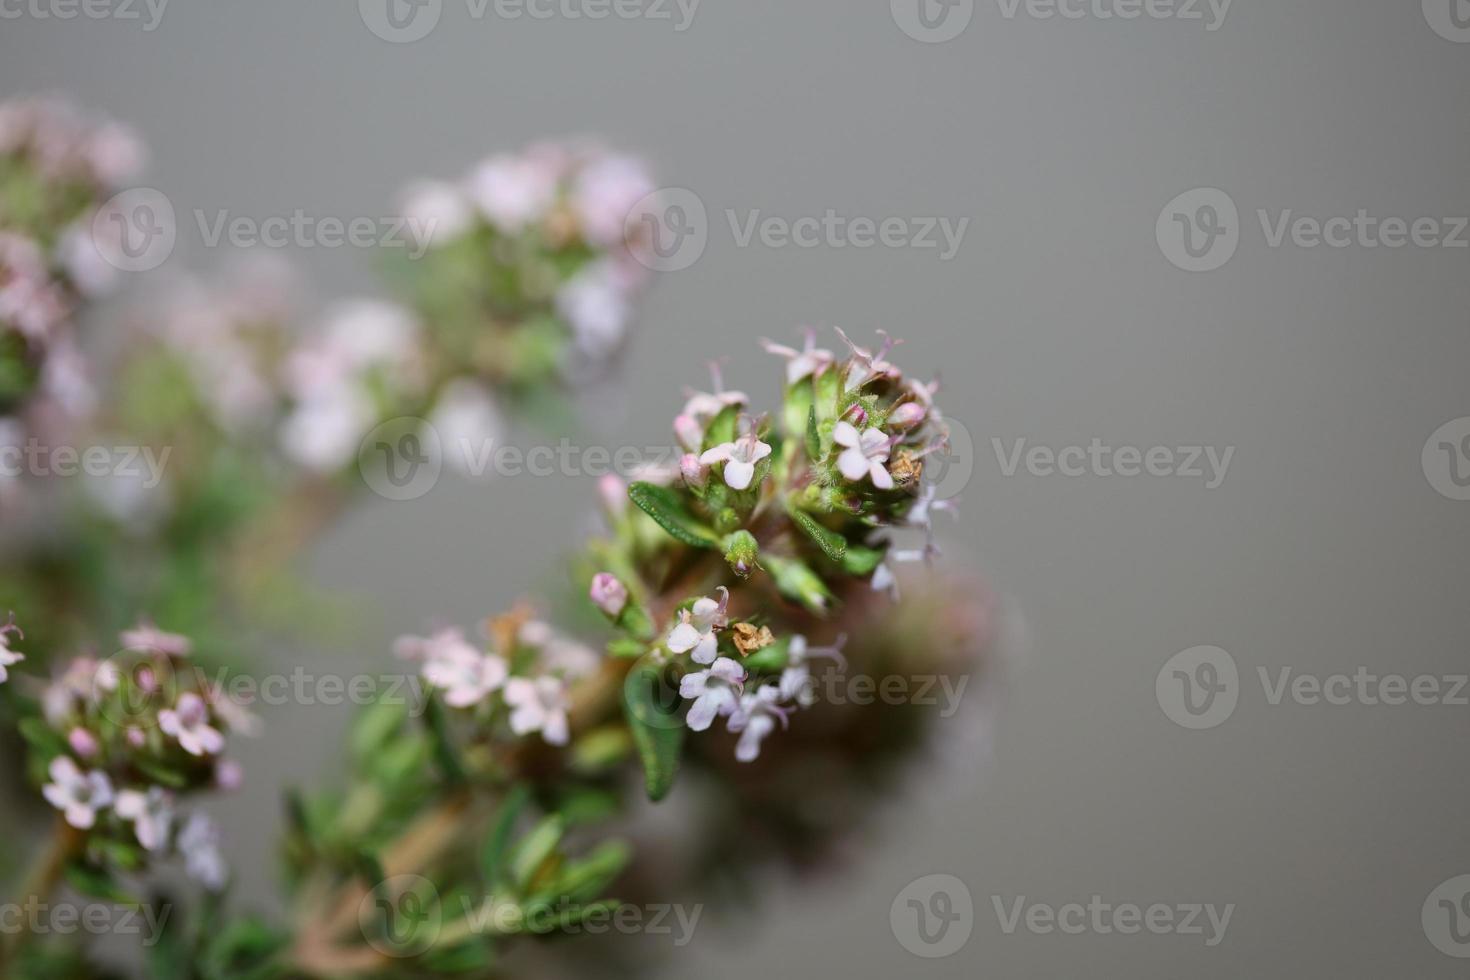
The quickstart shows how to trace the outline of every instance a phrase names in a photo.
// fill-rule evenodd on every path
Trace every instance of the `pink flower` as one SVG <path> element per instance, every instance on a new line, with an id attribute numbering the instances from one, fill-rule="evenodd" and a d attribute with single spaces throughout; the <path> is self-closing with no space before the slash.
<path id="1" fill-rule="evenodd" d="M 52 781 L 42 788 L 43 797 L 55 808 L 63 813 L 67 823 L 78 829 L 85 830 L 93 827 L 98 812 L 112 803 L 114 794 L 110 780 L 105 773 L 81 770 L 69 756 L 59 756 L 51 761 L 48 771 Z"/>
<path id="2" fill-rule="evenodd" d="M 674 626 L 665 643 L 671 652 L 680 654 L 692 651 L 692 659 L 698 664 L 709 664 L 715 660 L 717 649 L 716 631 L 727 626 L 728 591 L 724 586 L 717 590 L 721 596 L 718 601 L 709 597 L 702 597 L 694 602 L 691 608 L 680 612 L 680 622 Z"/>
<path id="3" fill-rule="evenodd" d="M 794 384 L 806 377 L 819 375 L 835 362 L 835 357 L 830 350 L 816 348 L 816 330 L 806 327 L 804 348 L 799 351 L 788 346 L 775 343 L 767 339 L 762 339 L 761 344 L 767 352 L 784 357 L 788 360 L 787 371 L 787 385 Z"/>
<path id="4" fill-rule="evenodd" d="M 838 468 L 846 479 L 855 482 L 868 475 L 875 487 L 886 490 L 892 489 L 895 485 L 891 475 L 884 465 L 889 458 L 890 450 L 890 440 L 880 429 L 868 428 L 860 434 L 850 422 L 841 421 L 834 427 L 833 438 L 838 445 L 847 447 L 838 460 Z"/>
<path id="5" fill-rule="evenodd" d="M 739 704 L 727 723 L 728 730 L 741 736 L 737 743 L 736 760 L 743 763 L 753 762 L 759 755 L 762 741 L 775 729 L 778 722 L 784 727 L 788 721 L 788 709 L 780 707 L 781 691 L 773 686 L 765 686 L 754 692 L 745 694 L 740 699 Z"/>
<path id="6" fill-rule="evenodd" d="M 498 656 L 481 652 L 465 640 L 461 631 L 447 628 L 438 632 L 428 639 L 402 638 L 398 645 L 401 654 L 406 650 L 418 651 L 409 655 L 423 656 L 422 675 L 429 683 L 443 691 L 445 703 L 455 708 L 468 708 L 483 701 L 503 685 L 509 672 L 505 661 Z"/>
<path id="7" fill-rule="evenodd" d="M 218 754 L 224 747 L 224 736 L 209 724 L 210 716 L 208 707 L 203 698 L 192 692 L 186 692 L 180 696 L 175 708 L 162 710 L 159 714 L 159 727 L 165 734 L 175 738 L 186 752 L 195 756 Z"/>
<path id="8" fill-rule="evenodd" d="M 125 650 L 153 652 L 175 657 L 181 657 L 189 655 L 192 649 L 192 643 L 187 637 L 177 634 L 160 631 L 151 623 L 144 621 L 132 629 L 124 631 L 119 635 L 120 643 Z"/>
<path id="9" fill-rule="evenodd" d="M 901 377 L 901 370 L 886 360 L 888 353 L 899 343 L 890 338 L 884 331 L 877 331 L 883 342 L 881 347 L 876 354 L 853 343 L 841 329 L 834 328 L 842 340 L 849 348 L 852 358 L 845 381 L 848 388 L 862 387 L 869 379 L 883 377 L 897 379 Z"/>
<path id="10" fill-rule="evenodd" d="M 565 745 L 569 739 L 568 705 L 564 685 L 553 677 L 542 677 L 534 680 L 523 678 L 513 678 L 506 683 L 504 696 L 506 702 L 512 709 L 510 725 L 513 732 L 520 736 L 539 729 L 544 740 L 552 745 Z"/>
<path id="11" fill-rule="evenodd" d="M 470 229 L 475 218 L 473 206 L 457 186 L 443 181 L 423 180 L 410 184 L 401 195 L 401 209 L 413 232 L 422 236 L 421 244 L 426 243 L 432 246 L 442 245 L 462 235 Z"/>
<path id="12" fill-rule="evenodd" d="M 610 619 L 615 620 L 619 617 L 626 606 L 629 598 L 628 590 L 617 577 L 609 573 L 602 572 L 595 575 L 590 585 L 589 596 L 594 604 Z"/>
<path id="13" fill-rule="evenodd" d="M 154 785 L 145 792 L 134 790 L 123 790 L 118 793 L 114 809 L 118 816 L 134 823 L 134 832 L 139 842 L 148 851 L 158 851 L 166 844 L 174 815 L 172 794 Z"/>
<path id="14" fill-rule="evenodd" d="M 572 204 L 578 216 L 584 237 L 593 244 L 608 247 L 622 243 L 625 238 L 625 226 L 628 215 L 639 201 L 657 189 L 642 163 L 628 156 L 609 155 L 596 159 L 578 174 L 571 197 Z"/>
<path id="15" fill-rule="evenodd" d="M 13 634 L 18 637 L 23 638 L 23 634 L 12 620 L 0 628 L 0 683 L 4 683 L 8 678 L 8 667 L 25 660 L 24 655 L 10 649 L 8 645 L 9 636 Z"/>
<path id="16" fill-rule="evenodd" d="M 699 463 L 706 465 L 724 463 L 723 473 L 724 481 L 730 488 L 742 491 L 750 487 L 753 480 L 756 464 L 770 456 L 772 449 L 770 445 L 758 440 L 753 432 L 734 441 L 711 448 L 699 457 Z"/>
<path id="17" fill-rule="evenodd" d="M 686 674 L 681 680 L 680 696 L 695 701 L 686 718 L 686 723 L 691 731 L 703 731 L 708 729 L 716 717 L 730 715 L 739 708 L 739 698 L 745 679 L 745 672 L 735 660 L 721 657 L 707 669 Z"/>
<path id="18" fill-rule="evenodd" d="M 556 187 L 556 173 L 532 158 L 508 155 L 497 155 L 483 162 L 471 175 L 468 182 L 470 195 L 486 218 L 501 231 L 511 234 L 519 233 L 529 224 L 539 219 L 554 201 Z"/>
<path id="19" fill-rule="evenodd" d="M 68 744 L 77 755 L 84 759 L 89 759 L 94 757 L 100 749 L 100 745 L 95 735 L 83 728 L 78 727 L 71 730 L 67 737 Z"/>

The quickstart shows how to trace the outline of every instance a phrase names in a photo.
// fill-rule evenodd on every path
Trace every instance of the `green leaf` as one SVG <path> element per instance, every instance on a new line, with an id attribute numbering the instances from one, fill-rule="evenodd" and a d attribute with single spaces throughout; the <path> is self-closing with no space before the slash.
<path id="1" fill-rule="evenodd" d="M 448 721 L 440 703 L 435 697 L 428 697 L 425 702 L 424 719 L 431 734 L 435 758 L 446 780 L 452 784 L 462 784 L 465 780 L 465 772 L 448 728 Z"/>
<path id="2" fill-rule="evenodd" d="M 655 699 L 654 693 L 662 683 L 657 666 L 645 663 L 634 668 L 624 686 L 625 715 L 645 774 L 645 787 L 650 800 L 657 801 L 663 799 L 671 789 L 677 773 L 685 731 L 682 721 L 678 716 L 678 705 L 664 706 Z"/>
<path id="3" fill-rule="evenodd" d="M 783 558 L 778 556 L 768 556 L 766 564 L 781 593 L 805 605 L 810 611 L 820 614 L 826 612 L 833 595 L 820 577 L 808 566 L 800 560 Z"/>
<path id="4" fill-rule="evenodd" d="M 882 550 L 856 545 L 849 545 L 842 562 L 844 570 L 849 574 L 860 577 L 868 575 L 874 571 L 882 560 L 885 554 Z"/>
<path id="5" fill-rule="evenodd" d="M 486 881 L 492 887 L 503 878 L 506 856 L 516 821 L 530 799 L 530 789 L 522 784 L 511 789 L 501 806 L 494 823 L 481 851 L 481 869 Z"/>
<path id="6" fill-rule="evenodd" d="M 738 433 L 738 425 L 740 410 L 739 406 L 729 405 L 722 409 L 710 423 L 705 432 L 702 449 L 707 450 L 716 446 L 734 441 Z"/>
<path id="7" fill-rule="evenodd" d="M 68 885 L 81 894 L 120 904 L 131 905 L 138 904 L 137 899 L 126 892 L 105 869 L 83 863 L 73 862 L 66 866 L 64 875 Z"/>
<path id="8" fill-rule="evenodd" d="M 133 761 L 138 769 L 155 781 L 169 788 L 182 789 L 188 787 L 188 778 L 183 774 L 172 770 L 160 762 L 143 757 L 139 757 Z"/>
<path id="9" fill-rule="evenodd" d="M 47 725 L 43 718 L 31 717 L 20 721 L 18 726 L 20 733 L 25 740 L 48 758 L 66 752 L 66 743 L 62 736 Z"/>
<path id="10" fill-rule="evenodd" d="M 847 540 L 839 533 L 824 526 L 809 514 L 799 510 L 794 510 L 790 513 L 794 521 L 816 542 L 827 557 L 839 563 L 843 562 L 848 546 Z"/>
<path id="11" fill-rule="evenodd" d="M 565 823 L 559 815 L 554 814 L 546 817 L 516 844 L 509 859 L 511 877 L 518 890 L 523 893 L 546 861 L 552 856 L 566 831 Z"/>
<path id="12" fill-rule="evenodd" d="M 821 446 L 821 440 L 818 427 L 815 405 L 808 412 L 805 437 L 805 446 L 808 459 L 814 463 L 822 459 Z"/>
<path id="13" fill-rule="evenodd" d="M 698 522 L 683 506 L 675 492 L 667 488 L 644 482 L 636 482 L 629 487 L 629 498 L 669 534 L 682 543 L 694 547 L 716 549 L 720 544 L 720 538 L 713 530 Z"/>
<path id="14" fill-rule="evenodd" d="M 405 704 L 390 699 L 377 701 L 360 712 L 353 724 L 350 744 L 353 757 L 358 760 L 369 760 L 383 749 L 400 729 L 407 717 L 407 708 Z"/>
<path id="15" fill-rule="evenodd" d="M 615 840 L 604 842 L 584 858 L 571 862 L 558 877 L 549 897 L 563 899 L 575 905 L 596 899 L 626 868 L 632 857 L 632 848 L 624 842 Z"/>
<path id="16" fill-rule="evenodd" d="M 610 656 L 622 659 L 637 659 L 648 652 L 648 643 L 630 638 L 617 638 L 608 642 L 607 649 Z"/>

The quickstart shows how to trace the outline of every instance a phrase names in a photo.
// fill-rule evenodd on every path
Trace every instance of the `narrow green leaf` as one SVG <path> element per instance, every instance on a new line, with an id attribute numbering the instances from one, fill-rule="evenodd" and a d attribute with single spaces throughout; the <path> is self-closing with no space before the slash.
<path id="1" fill-rule="evenodd" d="M 485 841 L 481 854 L 481 869 L 487 883 L 493 888 L 504 876 L 505 860 L 516 821 L 530 799 L 530 788 L 522 784 L 512 788 L 501 805 L 493 826 Z"/>
<path id="2" fill-rule="evenodd" d="M 629 491 L 629 498 L 674 538 L 684 544 L 701 548 L 719 548 L 720 538 L 714 531 L 697 521 L 683 506 L 675 492 L 667 488 L 644 482 L 631 484 Z"/>
<path id="3" fill-rule="evenodd" d="M 663 686 L 658 667 L 650 664 L 643 664 L 635 667 L 624 686 L 625 715 L 644 770 L 646 791 L 651 800 L 658 801 L 664 798 L 672 787 L 677 773 L 685 730 L 678 713 L 678 703 L 661 704 L 654 693 Z"/>
<path id="4" fill-rule="evenodd" d="M 848 546 L 847 540 L 839 533 L 824 526 L 809 514 L 799 510 L 794 510 L 790 513 L 793 519 L 818 545 L 826 556 L 839 563 L 843 562 Z"/>
<path id="5" fill-rule="evenodd" d="M 424 720 L 432 737 L 435 758 L 446 780 L 452 784 L 462 784 L 465 780 L 465 772 L 448 728 L 448 721 L 438 698 L 430 697 L 425 700 Z"/>
<path id="6" fill-rule="evenodd" d="M 523 893 L 545 861 L 552 855 L 565 833 L 565 823 L 559 815 L 554 814 L 546 817 L 521 839 L 517 842 L 509 859 L 511 878 L 519 891 Z"/>
<path id="7" fill-rule="evenodd" d="M 814 463 L 820 460 L 822 456 L 821 449 L 821 441 L 818 428 L 815 406 L 812 406 L 808 413 L 805 436 L 805 446 L 808 459 Z"/>
<path id="8" fill-rule="evenodd" d="M 849 545 L 843 560 L 844 571 L 855 576 L 866 576 L 873 572 L 884 557 L 884 551 L 857 545 Z"/>

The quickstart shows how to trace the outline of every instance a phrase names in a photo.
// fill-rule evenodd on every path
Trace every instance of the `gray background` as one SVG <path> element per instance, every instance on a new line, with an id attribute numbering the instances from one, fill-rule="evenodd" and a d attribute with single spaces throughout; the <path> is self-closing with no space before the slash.
<path id="1" fill-rule="evenodd" d="M 666 21 L 471 20 L 461 0 L 447 0 L 440 28 L 417 44 L 389 45 L 370 34 L 348 0 L 255 0 L 249 3 L 176 3 L 152 34 L 133 23 L 0 21 L 0 92 L 59 89 L 137 124 L 156 152 L 149 178 L 184 212 L 199 207 L 261 218 L 299 208 L 340 217 L 387 214 L 394 191 L 412 175 L 455 176 L 482 154 L 544 136 L 591 133 L 650 157 L 665 182 L 695 189 L 711 211 L 711 243 L 699 263 L 656 283 L 623 373 L 629 394 L 613 438 L 637 445 L 664 441 L 680 384 L 702 382 L 706 358 L 728 354 L 727 374 L 760 398 L 775 395 L 775 366 L 753 343 L 806 322 L 903 335 L 902 362 L 914 372 L 943 367 L 947 412 L 967 423 L 980 445 L 948 560 L 981 564 L 1019 609 L 1028 636 L 1007 672 L 990 754 L 924 782 L 853 869 L 826 884 L 777 883 L 756 915 L 735 928 L 705 930 L 670 963 L 677 975 L 1019 976 L 1453 976 L 1465 969 L 1426 941 L 1419 908 L 1435 885 L 1470 870 L 1463 707 L 1268 705 L 1255 669 L 1433 674 L 1465 671 L 1468 504 L 1436 494 L 1420 467 L 1424 440 L 1445 421 L 1470 414 L 1467 250 L 1268 247 L 1254 212 L 1415 217 L 1470 214 L 1469 47 L 1436 36 L 1415 2 L 1237 0 L 1217 32 L 1198 21 L 1009 18 L 985 0 L 961 37 L 931 46 L 906 37 L 883 2 L 707 0 L 683 34 Z M 520 596 L 583 534 L 592 481 L 517 478 L 479 487 L 446 482 L 420 502 L 363 505 L 312 556 L 318 582 L 369 596 L 363 643 L 352 650 L 277 650 L 279 665 L 355 671 L 388 667 L 388 637 L 438 616 L 465 623 Z M 273 712 L 268 737 L 246 748 L 250 793 L 221 810 L 249 899 L 265 903 L 279 784 L 331 776 L 345 708 Z M 924 250 L 736 247 L 724 209 L 797 217 L 831 208 L 849 215 L 971 217 L 961 253 L 949 263 Z M 1236 903 L 1226 942 L 1210 950 L 1199 937 L 1004 934 L 991 896 L 1059 904 L 1099 895 L 1108 901 Z M 1219 490 L 1190 479 L 1002 476 L 989 440 L 1237 447 Z M 1171 654 L 1203 643 L 1225 647 L 1240 666 L 1244 691 L 1233 718 L 1209 732 L 1176 727 L 1155 702 L 1154 677 Z M 940 961 L 912 957 L 889 931 L 889 903 L 910 880 L 936 871 L 960 876 L 975 898 L 974 934 L 961 952 Z M 1239 252 L 1219 271 L 1187 274 L 1165 261 L 1153 228 L 1166 201 L 1198 185 L 1226 189 L 1242 212 Z M 322 296 L 374 288 L 372 256 L 346 249 L 297 254 Z M 218 262 L 189 230 L 172 264 L 205 268 Z"/>

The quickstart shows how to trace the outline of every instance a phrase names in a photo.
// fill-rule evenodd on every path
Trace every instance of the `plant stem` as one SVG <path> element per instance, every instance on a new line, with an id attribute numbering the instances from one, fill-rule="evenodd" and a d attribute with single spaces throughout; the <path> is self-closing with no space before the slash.
<path id="1" fill-rule="evenodd" d="M 24 879 L 14 905 L 21 910 L 29 910 L 47 901 L 58 885 L 67 863 L 78 851 L 84 839 L 83 834 L 58 817 L 49 843 L 39 855 Z M 24 946 L 33 934 L 31 930 L 32 915 L 22 913 L 16 931 L 7 937 L 0 949 L 0 975 L 9 975 Z"/>

